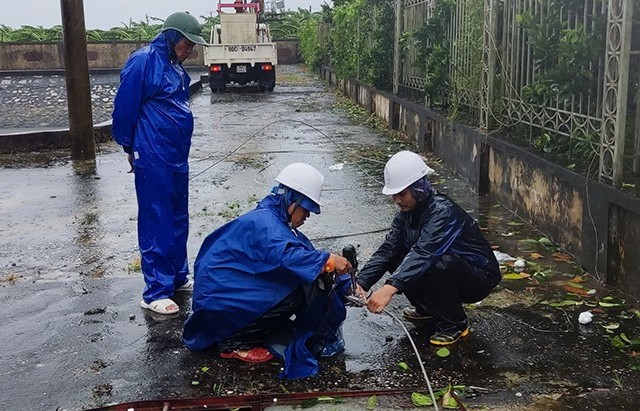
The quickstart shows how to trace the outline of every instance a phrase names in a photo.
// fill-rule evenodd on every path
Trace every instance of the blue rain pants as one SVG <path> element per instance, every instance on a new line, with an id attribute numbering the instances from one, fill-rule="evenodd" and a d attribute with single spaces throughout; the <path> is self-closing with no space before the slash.
<path id="1" fill-rule="evenodd" d="M 187 281 L 188 268 L 187 251 L 187 244 L 189 224 L 188 215 L 188 172 L 175 171 L 167 168 L 150 168 L 136 167 L 134 172 L 138 206 L 138 238 L 141 257 L 141 266 L 146 285 L 143 295 L 144 302 L 149 303 L 159 299 L 170 298 L 176 289 Z"/>

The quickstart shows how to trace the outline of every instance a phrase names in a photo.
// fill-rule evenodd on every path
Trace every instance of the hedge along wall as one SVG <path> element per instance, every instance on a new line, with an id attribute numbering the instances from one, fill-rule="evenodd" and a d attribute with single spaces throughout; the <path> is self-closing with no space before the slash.
<path id="1" fill-rule="evenodd" d="M 600 279 L 623 288 L 637 298 L 640 294 L 640 254 L 636 251 L 640 240 L 640 200 L 602 183 L 591 180 L 537 156 L 526 150 L 481 133 L 475 129 L 450 121 L 431 110 L 388 93 L 379 91 L 356 80 L 338 80 L 331 68 L 321 67 L 320 76 L 347 95 L 354 101 L 379 117 L 391 128 L 400 131 L 422 151 L 431 151 L 470 183 L 481 195 L 490 194 L 572 254 L 591 273 Z"/>
<path id="2" fill-rule="evenodd" d="M 64 60 L 62 42 L 54 43 L 0 43 L 0 71 L 53 70 L 64 68 Z M 107 69 L 122 68 L 130 54 L 137 49 L 148 44 L 148 42 L 110 42 L 106 43 L 87 43 L 87 56 L 90 69 Z M 275 41 L 278 46 L 278 59 L 280 64 L 295 63 L 300 61 L 298 46 L 298 40 Z M 192 54 L 185 63 L 186 66 L 204 66 L 202 46 L 196 45 Z"/>

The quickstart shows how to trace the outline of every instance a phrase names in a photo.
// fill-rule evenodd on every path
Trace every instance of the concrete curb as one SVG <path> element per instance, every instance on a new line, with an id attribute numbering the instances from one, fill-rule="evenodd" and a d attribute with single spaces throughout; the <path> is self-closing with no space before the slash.
<path id="1" fill-rule="evenodd" d="M 62 149 L 71 147 L 71 140 L 69 134 L 69 128 L 61 128 L 57 129 L 32 129 L 4 134 L 0 134 L 0 154 L 8 154 L 16 152 L 36 151 L 47 149 Z M 94 139 L 96 143 L 103 143 L 112 140 L 111 127 L 113 121 L 110 120 L 94 125 Z M 192 80 L 189 87 L 192 96 L 201 90 L 202 86 L 202 79 L 197 80 Z"/>

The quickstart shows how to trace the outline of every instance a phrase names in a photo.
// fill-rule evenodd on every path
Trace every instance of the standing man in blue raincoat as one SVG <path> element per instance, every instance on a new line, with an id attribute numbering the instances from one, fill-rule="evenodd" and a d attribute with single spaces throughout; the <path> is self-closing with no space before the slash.
<path id="1" fill-rule="evenodd" d="M 283 169 L 275 179 L 279 184 L 254 209 L 217 229 L 204 240 L 195 262 L 194 277 L 193 313 L 186 321 L 183 334 L 185 343 L 192 350 L 202 350 L 212 347 L 219 349 L 221 358 L 232 358 L 247 362 L 258 363 L 268 361 L 273 357 L 271 348 L 273 339 L 291 324 L 290 318 L 294 313 L 297 319 L 293 324 L 293 341 L 289 340 L 284 354 L 285 366 L 284 376 L 292 378 L 310 375 L 317 371 L 315 360 L 310 354 L 323 356 L 319 351 L 335 353 L 342 349 L 338 329 L 346 314 L 343 304 L 336 299 L 345 289 L 336 290 L 334 286 L 350 282 L 334 282 L 334 273 L 346 273 L 352 266 L 344 257 L 315 249 L 309 240 L 298 229 L 312 213 L 319 214 L 321 189 L 324 178 L 318 170 L 306 163 L 292 163 Z M 313 349 L 319 345 L 324 345 L 318 350 Z"/>
<path id="2" fill-rule="evenodd" d="M 112 131 L 115 141 L 123 147 L 135 176 L 135 183 L 138 205 L 138 239 L 141 256 L 141 267 L 146 285 L 141 303 L 142 307 L 161 314 L 172 314 L 178 312 L 179 307 L 171 298 L 175 291 L 191 290 L 192 284 L 188 279 L 187 243 L 189 222 L 188 213 L 188 160 L 194 121 L 189 105 L 189 92 L 190 78 L 182 65 L 192 52 L 195 44 L 206 44 L 201 35 L 201 27 L 196 18 L 184 12 L 176 12 L 165 20 L 161 33 L 149 45 L 133 52 L 121 72 L 121 83 L 114 101 Z"/>
<path id="3" fill-rule="evenodd" d="M 393 295 L 403 292 L 413 307 L 404 308 L 403 314 L 406 319 L 414 321 L 436 320 L 436 331 L 430 338 L 430 343 L 439 346 L 452 344 L 469 334 L 468 321 L 462 303 L 473 303 L 484 299 L 502 279 L 498 263 L 491 248 L 474 219 L 449 198 L 433 189 L 426 176 L 432 171 L 418 154 L 408 151 L 401 151 L 392 156 L 385 166 L 383 194 L 392 196 L 400 210 L 393 220 L 391 229 L 384 241 L 360 272 L 357 279 L 357 293 L 363 298 L 368 290 L 387 272 L 392 273 L 386 280 L 384 286 L 372 293 L 367 302 L 368 311 L 379 313 L 388 305 Z"/>

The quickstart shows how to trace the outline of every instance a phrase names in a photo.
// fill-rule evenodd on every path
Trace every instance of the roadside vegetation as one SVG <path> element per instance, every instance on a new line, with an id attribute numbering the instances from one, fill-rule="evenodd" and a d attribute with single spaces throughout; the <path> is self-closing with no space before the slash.
<path id="1" fill-rule="evenodd" d="M 108 30 L 86 28 L 87 40 L 91 42 L 116 41 L 148 41 L 152 39 L 160 32 L 163 22 L 162 18 L 148 16 L 142 21 L 136 21 L 130 20 Z M 278 39 L 298 39 L 299 32 L 306 22 L 314 18 L 315 14 L 303 9 L 296 11 L 289 11 L 285 13 L 276 15 L 268 15 L 260 19 L 269 25 L 273 38 Z M 57 25 L 50 28 L 39 26 L 35 27 L 26 25 L 18 28 L 14 28 L 4 25 L 0 25 L 0 42 L 57 42 L 62 40 L 62 25 Z M 219 23 L 219 16 L 200 16 L 199 20 L 202 22 L 205 35 L 210 32 L 211 26 Z"/>
<path id="2" fill-rule="evenodd" d="M 601 67 L 605 48 L 606 16 L 596 11 L 585 11 L 583 1 L 560 2 L 553 0 L 546 9 L 521 11 L 513 18 L 516 29 L 527 39 L 535 74 L 532 81 L 512 86 L 509 96 L 503 82 L 512 80 L 499 77 L 494 83 L 492 113 L 504 113 L 505 99 L 515 100 L 527 114 L 559 109 L 571 112 L 576 109 L 597 118 L 599 111 L 597 99 L 585 96 L 596 96 L 601 83 L 594 68 Z M 440 111 L 450 119 L 479 127 L 481 105 L 479 87 L 482 70 L 482 42 L 485 13 L 483 0 L 463 0 L 465 15 L 464 26 L 465 36 L 452 39 L 451 25 L 460 2 L 444 0 L 437 2 L 430 15 L 419 28 L 405 24 L 399 38 L 400 65 L 414 77 L 424 79 L 421 90 L 401 89 L 400 93 L 426 106 Z M 306 65 L 314 70 L 325 64 L 331 67 L 340 79 L 355 78 L 382 91 L 392 91 L 395 12 L 392 3 L 381 0 L 333 0 L 333 7 L 326 6 L 303 22 L 299 31 L 300 49 Z M 597 178 L 601 146 L 599 133 L 593 127 L 581 126 L 568 130 L 565 124 L 554 130 L 545 125 L 511 121 L 508 117 L 493 116 L 490 120 L 493 133 L 534 150 L 541 156 L 565 167 L 593 178 Z M 622 190 L 638 195 L 635 180 L 628 171 L 631 165 L 625 164 L 627 177 L 619 184 Z M 624 148 L 627 159 L 633 157 L 634 133 L 628 122 Z M 566 19 L 567 14 L 581 16 L 587 12 L 594 23 L 588 27 Z M 465 50 L 465 59 L 461 63 L 460 50 Z M 629 110 L 633 110 L 635 103 L 630 99 Z M 407 13 L 408 20 L 419 18 Z M 497 64 L 506 64 L 500 59 Z"/>

